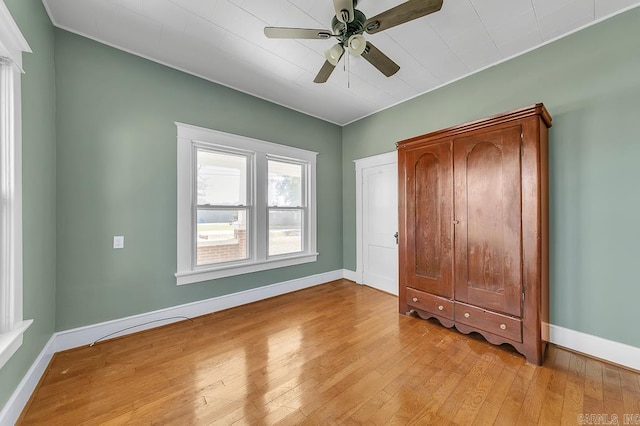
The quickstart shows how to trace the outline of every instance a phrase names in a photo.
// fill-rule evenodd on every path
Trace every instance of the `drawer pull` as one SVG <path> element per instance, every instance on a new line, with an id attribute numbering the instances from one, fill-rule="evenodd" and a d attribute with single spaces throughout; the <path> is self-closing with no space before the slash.
<path id="1" fill-rule="evenodd" d="M 418 302 L 418 298 L 417 297 L 413 297 L 412 301 L 414 302 Z"/>
<path id="2" fill-rule="evenodd" d="M 467 318 L 471 317 L 470 316 L 470 313 L 466 312 L 465 314 L 464 312 L 464 317 Z"/>
<path id="3" fill-rule="evenodd" d="M 507 327 L 506 324 L 500 324 L 500 329 L 505 330 L 506 330 Z"/>
<path id="4" fill-rule="evenodd" d="M 438 308 L 441 312 L 442 311 L 444 310 L 444 306 L 440 305 L 439 304 Z"/>

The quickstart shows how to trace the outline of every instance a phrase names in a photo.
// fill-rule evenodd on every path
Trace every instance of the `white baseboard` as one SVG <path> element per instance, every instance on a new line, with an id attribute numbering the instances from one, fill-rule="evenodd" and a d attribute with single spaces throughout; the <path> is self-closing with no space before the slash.
<path id="1" fill-rule="evenodd" d="M 260 287 L 235 293 L 167 308 L 137 315 L 68 330 L 56 333 L 55 346 L 56 352 L 90 344 L 107 335 L 111 338 L 145 330 L 183 320 L 186 317 L 192 318 L 262 300 L 343 278 L 342 269 Z"/>
<path id="2" fill-rule="evenodd" d="M 343 269 L 343 278 L 356 282 L 356 283 L 361 284 L 359 277 L 359 275 L 356 271 L 352 271 L 347 269 Z"/>
<path id="3" fill-rule="evenodd" d="M 23 378 L 13 393 L 0 412 L 0 425 L 14 425 L 35 389 L 50 362 L 52 357 L 55 352 L 54 347 L 55 333 L 49 340 L 41 352 Z"/>
<path id="4" fill-rule="evenodd" d="M 609 340 L 551 324 L 543 324 L 543 339 L 549 342 L 568 349 L 603 360 L 638 371 L 640 371 L 640 348 Z"/>

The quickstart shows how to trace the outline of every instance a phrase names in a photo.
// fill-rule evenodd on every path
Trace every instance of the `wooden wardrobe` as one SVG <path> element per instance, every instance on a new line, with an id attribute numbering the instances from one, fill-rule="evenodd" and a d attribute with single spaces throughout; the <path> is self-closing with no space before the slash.
<path id="1" fill-rule="evenodd" d="M 397 143 L 399 176 L 399 205 L 400 247 L 399 306 L 401 314 L 415 312 L 422 318 L 436 318 L 446 327 L 455 327 L 463 333 L 478 332 L 493 344 L 509 343 L 532 363 L 542 365 L 546 343 L 542 339 L 542 324 L 548 322 L 548 131 L 552 119 L 542 103 L 485 119 L 427 134 Z"/>

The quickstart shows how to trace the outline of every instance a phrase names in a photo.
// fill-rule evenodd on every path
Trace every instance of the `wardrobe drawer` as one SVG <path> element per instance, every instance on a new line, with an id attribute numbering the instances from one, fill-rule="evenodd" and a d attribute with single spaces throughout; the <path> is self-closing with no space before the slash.
<path id="1" fill-rule="evenodd" d="M 453 320 L 454 316 L 453 303 L 451 300 L 443 298 L 409 287 L 406 287 L 406 294 L 408 305 L 420 310 L 426 311 L 445 318 Z"/>
<path id="2" fill-rule="evenodd" d="M 464 304 L 456 301 L 455 306 L 455 321 L 475 328 L 489 332 L 496 335 L 504 337 L 517 342 L 522 342 L 522 327 L 521 320 L 519 319 L 489 311 L 473 306 Z"/>

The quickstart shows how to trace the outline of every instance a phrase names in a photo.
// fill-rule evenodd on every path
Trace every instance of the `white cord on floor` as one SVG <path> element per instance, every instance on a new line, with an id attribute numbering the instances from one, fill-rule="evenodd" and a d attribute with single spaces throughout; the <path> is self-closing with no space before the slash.
<path id="1" fill-rule="evenodd" d="M 100 341 L 107 338 L 111 336 L 133 328 L 139 327 L 156 322 L 165 321 L 175 319 L 185 319 L 189 320 L 193 322 L 193 319 L 185 316 L 174 316 L 176 317 L 171 317 L 160 319 L 150 321 L 140 324 L 132 326 L 113 332 L 102 337 L 96 340 L 88 346 L 92 347 Z"/>

